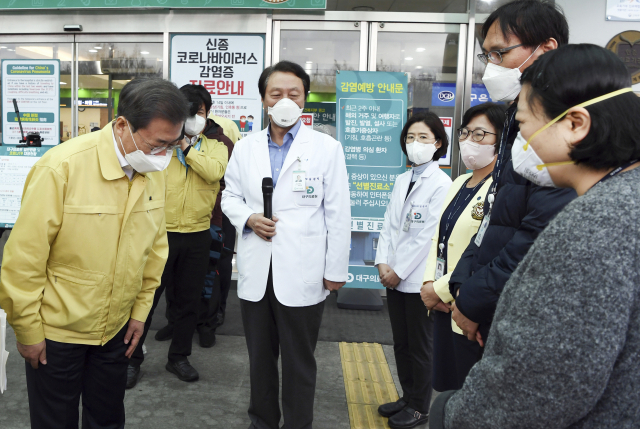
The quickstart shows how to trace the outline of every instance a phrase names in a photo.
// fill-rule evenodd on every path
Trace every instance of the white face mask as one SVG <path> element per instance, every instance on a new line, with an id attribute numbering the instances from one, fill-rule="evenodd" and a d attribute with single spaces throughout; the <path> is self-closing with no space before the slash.
<path id="1" fill-rule="evenodd" d="M 469 140 L 465 140 L 459 142 L 462 159 L 467 169 L 474 170 L 482 169 L 491 163 L 495 158 L 495 145 L 482 145 L 476 142 L 473 142 Z"/>
<path id="2" fill-rule="evenodd" d="M 520 78 L 522 74 L 520 69 L 535 53 L 539 47 L 539 45 L 533 52 L 518 68 L 510 69 L 489 62 L 486 68 L 482 79 L 493 101 L 497 101 L 510 102 L 516 99 L 521 90 Z"/>
<path id="3" fill-rule="evenodd" d="M 409 161 L 416 165 L 420 165 L 433 160 L 433 156 L 437 150 L 435 144 L 426 144 L 415 142 L 406 144 L 407 155 L 409 159 Z"/>
<path id="4" fill-rule="evenodd" d="M 137 150 L 127 154 L 120 137 L 119 138 L 126 161 L 130 164 L 133 169 L 139 173 L 147 173 L 159 171 L 162 171 L 167 168 L 171 160 L 173 151 L 168 149 L 164 156 L 158 155 L 148 155 L 146 154 L 138 148 L 132 133 L 130 125 L 127 120 L 127 125 L 133 141 Z"/>
<path id="5" fill-rule="evenodd" d="M 206 122 L 205 118 L 199 115 L 195 115 L 195 116 L 187 118 L 185 125 L 185 133 L 190 136 L 199 136 L 203 130 L 205 126 Z"/>
<path id="6" fill-rule="evenodd" d="M 286 128 L 295 124 L 301 115 L 303 111 L 295 102 L 288 98 L 283 98 L 272 107 L 268 107 L 268 113 L 275 124 L 281 127 Z"/>
<path id="7" fill-rule="evenodd" d="M 540 186 L 551 187 L 556 187 L 549 173 L 548 169 L 530 144 L 529 146 L 526 140 L 519 131 L 512 147 L 512 159 L 514 170 L 526 179 Z"/>

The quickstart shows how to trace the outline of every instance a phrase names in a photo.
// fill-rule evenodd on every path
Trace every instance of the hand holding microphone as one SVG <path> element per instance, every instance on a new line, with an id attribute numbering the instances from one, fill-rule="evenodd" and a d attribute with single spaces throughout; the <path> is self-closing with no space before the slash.
<path id="1" fill-rule="evenodd" d="M 263 180 L 262 185 L 264 212 L 251 215 L 247 222 L 247 226 L 253 230 L 256 235 L 266 241 L 271 241 L 271 238 L 276 235 L 276 222 L 278 221 L 277 217 L 273 216 L 272 211 L 273 181 L 271 177 L 265 177 Z"/>

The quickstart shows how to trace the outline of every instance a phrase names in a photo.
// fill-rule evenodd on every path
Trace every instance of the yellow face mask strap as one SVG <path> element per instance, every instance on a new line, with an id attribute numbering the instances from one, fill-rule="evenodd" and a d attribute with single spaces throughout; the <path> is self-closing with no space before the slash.
<path id="1" fill-rule="evenodd" d="M 587 107 L 613 97 L 629 92 L 633 92 L 633 88 L 624 88 L 601 96 L 585 102 L 571 108 L 567 110 L 551 121 L 539 130 L 534 133 L 528 140 L 524 147 L 524 151 L 528 150 L 529 145 L 532 140 L 539 134 L 560 120 L 565 117 L 568 112 L 575 107 Z M 550 166 L 555 164 L 546 164 Z"/>

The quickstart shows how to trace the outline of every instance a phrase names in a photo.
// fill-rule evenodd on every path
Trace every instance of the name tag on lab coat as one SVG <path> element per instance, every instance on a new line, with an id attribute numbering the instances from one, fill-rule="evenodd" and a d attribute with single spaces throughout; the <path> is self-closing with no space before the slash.
<path id="1" fill-rule="evenodd" d="M 292 181 L 292 192 L 306 192 L 306 172 L 301 170 L 293 172 Z"/>

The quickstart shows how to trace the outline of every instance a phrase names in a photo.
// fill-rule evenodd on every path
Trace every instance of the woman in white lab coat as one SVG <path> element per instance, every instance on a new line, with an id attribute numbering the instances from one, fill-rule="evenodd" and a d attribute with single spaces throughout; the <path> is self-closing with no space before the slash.
<path id="1" fill-rule="evenodd" d="M 452 182 L 449 176 L 439 168 L 438 159 L 447 153 L 448 140 L 442 121 L 433 113 L 421 113 L 410 118 L 402 131 L 400 144 L 412 165 L 412 169 L 397 177 L 385 215 L 383 228 L 380 235 L 375 263 L 379 271 L 381 282 L 387 289 L 387 299 L 394 342 L 394 350 L 398 373 L 403 393 L 398 401 L 381 405 L 378 410 L 379 414 L 389 418 L 389 426 L 393 429 L 411 428 L 427 421 L 431 396 L 433 321 L 419 296 L 431 243 L 445 199 Z"/>

